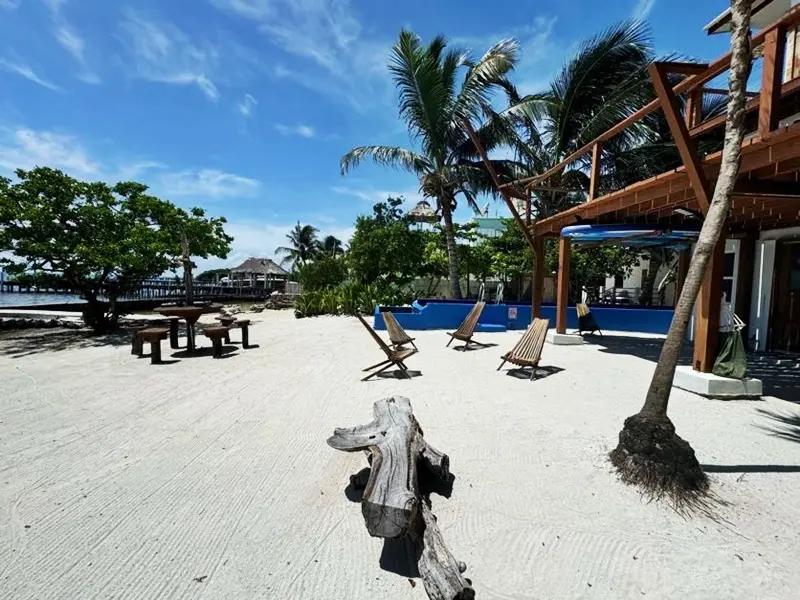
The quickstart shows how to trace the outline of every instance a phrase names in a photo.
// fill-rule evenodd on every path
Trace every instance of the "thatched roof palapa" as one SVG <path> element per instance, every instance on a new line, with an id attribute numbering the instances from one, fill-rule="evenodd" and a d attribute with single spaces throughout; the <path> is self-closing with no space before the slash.
<path id="1" fill-rule="evenodd" d="M 231 273 L 251 273 L 284 277 L 289 277 L 289 272 L 282 268 L 272 260 L 268 258 L 261 258 L 251 257 L 235 268 L 231 269 Z"/>

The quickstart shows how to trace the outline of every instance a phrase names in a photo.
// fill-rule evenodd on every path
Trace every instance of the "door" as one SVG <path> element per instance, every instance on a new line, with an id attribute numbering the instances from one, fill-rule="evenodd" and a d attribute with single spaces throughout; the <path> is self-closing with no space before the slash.
<path id="1" fill-rule="evenodd" d="M 800 240 L 787 242 L 779 242 L 776 249 L 776 254 L 774 275 L 772 308 L 770 322 L 769 350 L 800 353 Z"/>

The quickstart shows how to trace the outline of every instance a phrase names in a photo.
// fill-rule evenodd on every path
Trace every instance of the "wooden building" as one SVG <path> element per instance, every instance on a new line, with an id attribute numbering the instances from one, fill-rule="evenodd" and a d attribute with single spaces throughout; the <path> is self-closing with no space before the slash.
<path id="1" fill-rule="evenodd" d="M 268 258 L 260 258 L 252 257 L 245 260 L 241 265 L 230 270 L 230 285 L 236 287 L 261 287 L 266 289 L 283 291 L 290 274 L 272 260 Z"/>
<path id="2" fill-rule="evenodd" d="M 724 128 L 725 115 L 705 119 L 701 109 L 704 95 L 725 93 L 707 85 L 728 70 L 731 61 L 729 53 L 707 64 L 660 62 L 651 65 L 649 71 L 658 98 L 538 177 L 504 183 L 492 172 L 494 179 L 515 219 L 534 250 L 534 315 L 541 312 L 544 238 L 559 238 L 559 262 L 556 329 L 560 334 L 566 331 L 571 240 L 560 236 L 562 228 L 576 224 L 630 224 L 679 229 L 699 225 L 709 205 L 721 160 L 721 151 L 699 154 L 697 141 L 714 134 L 719 139 Z M 760 88 L 747 100 L 747 135 L 743 143 L 740 172 L 727 225 L 726 239 L 721 239 L 699 294 L 694 321 L 694 370 L 709 373 L 716 357 L 723 284 L 729 288 L 734 311 L 749 324 L 747 335 L 760 350 L 800 351 L 800 68 L 800 35 L 794 42 L 800 20 L 800 7 L 792 0 L 754 1 L 754 28 L 762 27 L 752 35 L 753 61 L 760 62 Z M 598 184 L 603 173 L 603 144 L 654 111 L 663 111 L 683 165 L 659 175 L 601 195 Z M 532 219 L 530 193 L 548 189 L 548 179 L 573 163 L 586 164 L 590 182 L 583 203 L 542 220 Z M 724 31 L 727 23 L 725 12 L 707 27 L 709 34 Z M 672 72 L 686 76 L 674 87 L 667 80 Z M 467 126 L 482 158 L 492 169 L 473 131 Z M 514 200 L 526 201 L 527 210 L 517 211 Z M 689 261 L 687 251 L 681 261 L 683 275 Z M 765 14 L 774 20 L 765 24 Z"/>

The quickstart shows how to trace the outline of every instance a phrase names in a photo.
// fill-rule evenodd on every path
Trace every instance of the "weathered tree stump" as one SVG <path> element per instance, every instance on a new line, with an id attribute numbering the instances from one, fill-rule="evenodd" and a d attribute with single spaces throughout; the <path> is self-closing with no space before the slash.
<path id="1" fill-rule="evenodd" d="M 374 402 L 374 419 L 370 424 L 349 428 L 336 429 L 327 443 L 335 449 L 351 452 L 366 450 L 371 460 L 371 471 L 366 482 L 357 477 L 350 479 L 354 487 L 363 487 L 362 512 L 368 532 L 374 537 L 397 538 L 408 534 L 415 543 L 419 571 L 429 597 L 434 600 L 466 600 L 474 598 L 474 591 L 461 574 L 467 566 L 456 561 L 446 546 L 426 500 L 420 495 L 417 474 L 418 462 L 442 480 L 449 480 L 449 458 L 431 446 L 424 440 L 422 431 L 412 412 L 410 401 L 404 397 L 391 397 Z"/>

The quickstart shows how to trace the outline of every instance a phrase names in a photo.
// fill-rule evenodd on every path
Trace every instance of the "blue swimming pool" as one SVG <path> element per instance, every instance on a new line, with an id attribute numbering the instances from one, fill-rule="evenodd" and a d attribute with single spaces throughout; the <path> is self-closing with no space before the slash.
<path id="1" fill-rule="evenodd" d="M 474 304 L 474 301 L 430 300 L 421 299 L 414 302 L 412 306 L 400 307 L 377 306 L 374 315 L 374 326 L 376 330 L 386 330 L 381 312 L 390 310 L 404 329 L 413 330 L 444 329 L 454 329 L 458 327 Z M 603 306 L 591 306 L 592 312 L 600 327 L 606 330 L 666 334 L 673 316 L 673 310 L 669 308 Z M 531 304 L 500 303 L 502 304 L 487 304 L 480 317 L 477 330 L 485 332 L 524 329 L 531 323 Z M 550 319 L 550 326 L 555 328 L 556 309 L 555 305 L 543 305 L 541 317 Z M 568 329 L 577 329 L 577 315 L 574 307 L 570 306 L 568 313 Z"/>

